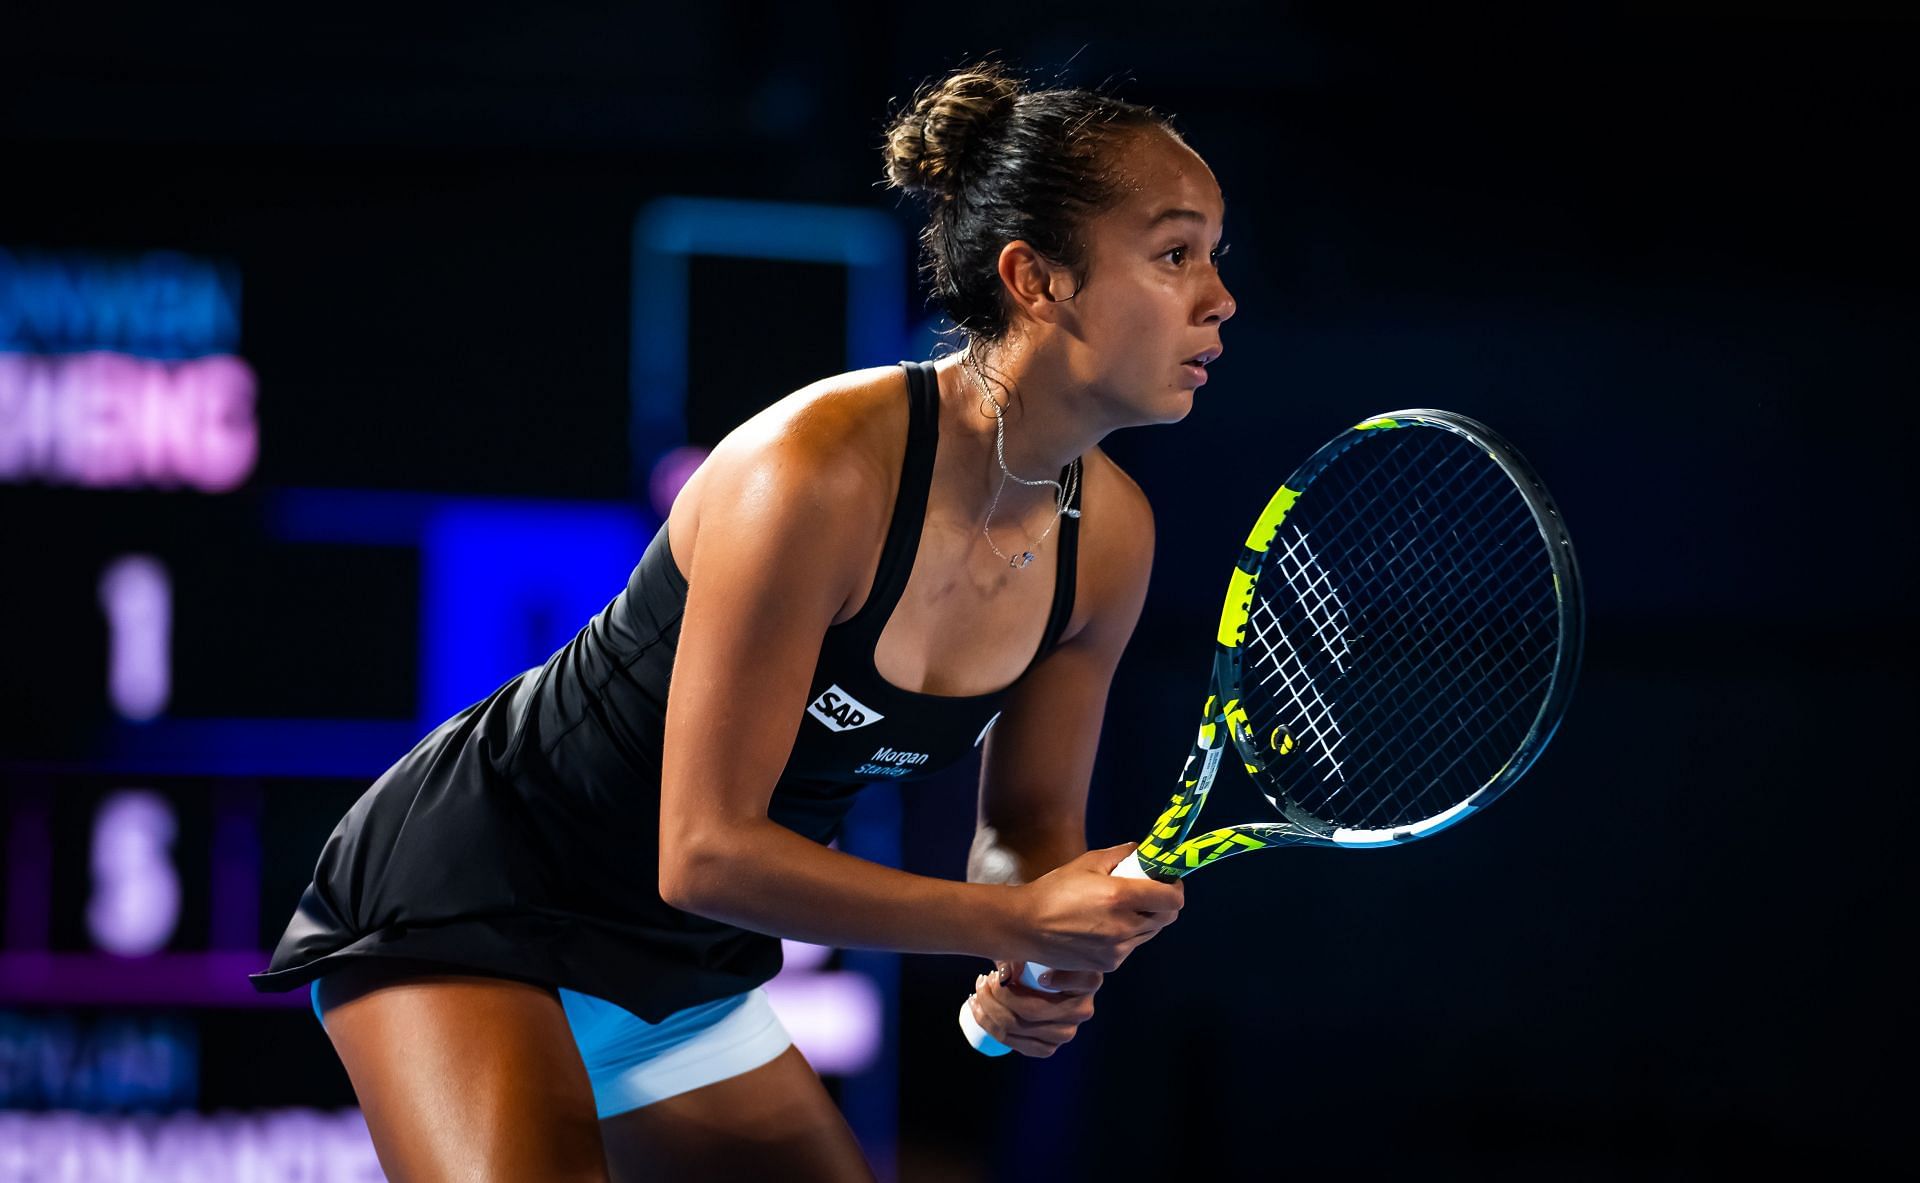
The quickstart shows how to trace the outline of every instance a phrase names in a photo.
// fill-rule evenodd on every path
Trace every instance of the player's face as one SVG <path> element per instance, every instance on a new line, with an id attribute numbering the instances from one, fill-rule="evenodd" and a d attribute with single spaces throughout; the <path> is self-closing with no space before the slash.
<path id="1" fill-rule="evenodd" d="M 1189 147 L 1164 132 L 1151 129 L 1122 147 L 1123 197 L 1118 205 L 1090 221 L 1086 277 L 1073 302 L 1068 322 L 1076 345 L 1075 368 L 1090 388 L 1112 404 L 1117 418 L 1136 423 L 1171 422 L 1184 417 L 1207 374 L 1189 359 L 1219 353 L 1222 325 L 1237 308 L 1221 277 L 1216 258 L 1223 232 L 1224 200 L 1211 170 Z"/>

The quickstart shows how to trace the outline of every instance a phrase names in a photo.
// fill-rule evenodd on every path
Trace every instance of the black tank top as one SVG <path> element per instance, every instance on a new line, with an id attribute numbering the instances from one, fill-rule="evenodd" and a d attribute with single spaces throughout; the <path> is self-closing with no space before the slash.
<path id="1" fill-rule="evenodd" d="M 673 561 L 664 524 L 636 566 L 626 589 L 543 666 L 527 671 L 434 730 L 369 788 L 335 829 L 266 972 L 251 976 L 259 990 L 296 989 L 352 958 L 463 969 L 569 988 L 606 998 L 652 1022 L 690 1005 L 750 989 L 779 972 L 777 939 L 671 908 L 657 894 L 659 785 L 666 702 L 688 584 Z M 938 391 L 931 362 L 905 366 L 910 414 L 900 485 L 873 587 L 859 612 L 826 632 L 799 732 L 769 801 L 769 818 L 822 844 L 833 840 L 863 785 L 923 778 L 964 758 L 997 718 L 1006 690 L 971 696 L 934 696 L 894 688 L 874 668 L 874 648 L 908 581 L 923 526 L 938 437 Z M 1064 515 L 1058 524 L 1054 594 L 1035 663 L 1056 645 L 1073 606 L 1078 522 Z"/>

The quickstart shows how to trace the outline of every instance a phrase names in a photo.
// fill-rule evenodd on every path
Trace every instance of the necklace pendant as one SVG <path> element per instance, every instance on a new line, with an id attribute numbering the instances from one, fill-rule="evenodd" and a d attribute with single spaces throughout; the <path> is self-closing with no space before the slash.
<path id="1" fill-rule="evenodd" d="M 1018 557 L 1009 559 L 1009 565 L 1017 569 L 1024 568 L 1030 564 L 1036 557 L 1034 553 L 1030 551 L 1024 551 Z"/>

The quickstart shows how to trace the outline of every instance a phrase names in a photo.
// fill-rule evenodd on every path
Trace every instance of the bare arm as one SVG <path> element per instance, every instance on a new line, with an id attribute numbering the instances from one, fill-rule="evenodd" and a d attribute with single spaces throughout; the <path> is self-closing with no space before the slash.
<path id="1" fill-rule="evenodd" d="M 1130 851 L 1130 845 L 1085 855 L 1085 812 L 1095 755 L 1114 670 L 1137 622 L 1144 600 L 1153 547 L 1152 513 L 1136 486 L 1108 463 L 1108 474 L 1119 479 L 1101 482 L 1103 518 L 1090 520 L 1083 540 L 1081 589 L 1089 604 L 1085 626 L 1027 674 L 989 738 L 982 765 L 977 826 L 967 874 L 974 882 L 1022 884 L 1088 861 L 1102 873 Z M 1045 1058 L 1070 1041 L 1094 1012 L 1093 996 L 1104 983 L 1103 973 L 1055 966 L 1041 983 L 1054 993 L 1034 992 L 1014 982 L 1024 957 L 1009 949 L 998 954 L 1000 974 L 979 977 L 969 1004 L 974 1021 L 1003 1044 L 1025 1055 Z M 1185 893 L 1174 883 L 1158 907 L 1171 910 L 1140 917 L 1156 931 L 1176 915 Z"/>
<path id="2" fill-rule="evenodd" d="M 1002 718 L 989 734 L 983 755 L 976 830 L 967 875 L 973 882 L 1018 884 L 1032 881 L 1084 852 L 1086 806 L 1095 756 L 1113 673 L 1138 621 L 1146 593 L 1154 545 L 1152 512 L 1136 486 L 1102 457 L 1108 479 L 1099 482 L 1106 505 L 1088 511 L 1078 595 L 1088 601 L 1085 626 L 1037 665 L 1010 696 Z"/>
<path id="3" fill-rule="evenodd" d="M 969 882 L 1015 885 L 1030 882 L 1086 851 L 1085 806 L 1115 658 L 1090 639 L 1081 638 L 1058 647 L 1022 681 L 984 745 L 975 834 L 968 862 Z"/>

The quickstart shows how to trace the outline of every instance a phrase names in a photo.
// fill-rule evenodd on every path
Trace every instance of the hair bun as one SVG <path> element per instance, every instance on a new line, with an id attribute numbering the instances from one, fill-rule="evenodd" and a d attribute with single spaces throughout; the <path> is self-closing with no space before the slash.
<path id="1" fill-rule="evenodd" d="M 904 191 L 946 197 L 957 193 L 969 154 L 983 141 L 986 132 L 1009 115 L 1021 90 L 1021 81 L 996 63 L 984 62 L 961 68 L 941 80 L 921 87 L 906 110 L 889 125 L 884 148 L 887 181 Z"/>

